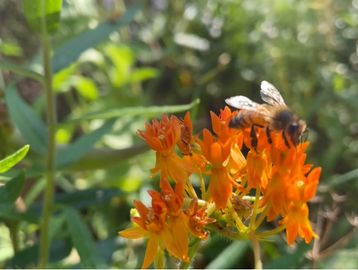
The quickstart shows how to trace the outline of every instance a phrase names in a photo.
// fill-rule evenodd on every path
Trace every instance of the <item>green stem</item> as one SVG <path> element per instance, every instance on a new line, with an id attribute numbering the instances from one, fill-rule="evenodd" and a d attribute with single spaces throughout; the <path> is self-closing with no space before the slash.
<path id="1" fill-rule="evenodd" d="M 44 82 L 44 86 L 46 94 L 47 110 L 48 138 L 47 167 L 47 175 L 45 191 L 43 203 L 43 219 L 41 225 L 41 232 L 39 260 L 39 268 L 46 268 L 48 261 L 50 245 L 49 232 L 49 223 L 53 208 L 53 198 L 55 182 L 55 155 L 56 151 L 55 146 L 56 118 L 55 97 L 52 88 L 52 79 L 51 50 L 51 46 L 46 27 L 45 14 L 45 1 L 43 0 L 42 29 L 43 60 L 44 74 L 45 78 Z"/>
<path id="2" fill-rule="evenodd" d="M 18 252 L 19 248 L 19 243 L 18 234 L 19 224 L 16 220 L 15 222 L 10 222 L 8 225 L 9 231 L 14 253 L 15 255 Z"/>
<path id="3" fill-rule="evenodd" d="M 250 238 L 252 243 L 254 255 L 255 263 L 255 269 L 262 269 L 261 253 L 260 244 L 254 233 L 252 233 Z"/>
<path id="4" fill-rule="evenodd" d="M 253 209 L 253 213 L 250 219 L 250 223 L 249 226 L 250 230 L 255 231 L 255 226 L 256 218 L 258 213 L 258 209 L 260 197 L 260 188 L 258 187 L 257 186 L 256 191 L 255 200 Z"/>

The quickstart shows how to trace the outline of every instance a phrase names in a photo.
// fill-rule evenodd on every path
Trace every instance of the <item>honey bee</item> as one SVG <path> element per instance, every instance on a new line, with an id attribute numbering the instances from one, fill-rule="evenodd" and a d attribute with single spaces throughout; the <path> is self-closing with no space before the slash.
<path id="1" fill-rule="evenodd" d="M 270 83 L 262 80 L 260 93 L 261 97 L 265 104 L 259 104 L 244 96 L 235 96 L 224 100 L 227 104 L 240 110 L 236 116 L 232 118 L 229 124 L 230 127 L 239 129 L 244 128 L 251 127 L 250 135 L 251 139 L 251 143 L 254 148 L 256 148 L 257 140 L 255 128 L 264 128 L 266 132 L 267 138 L 269 143 L 272 143 L 271 131 L 277 132 L 281 132 L 286 146 L 289 148 L 291 144 L 296 147 L 300 140 L 302 135 L 306 130 L 306 123 L 293 113 L 290 108 L 288 108 L 278 90 Z"/>

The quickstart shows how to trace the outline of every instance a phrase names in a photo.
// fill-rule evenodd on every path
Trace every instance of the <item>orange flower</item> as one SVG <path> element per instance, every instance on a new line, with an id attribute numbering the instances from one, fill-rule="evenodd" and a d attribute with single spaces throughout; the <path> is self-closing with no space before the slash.
<path id="1" fill-rule="evenodd" d="M 231 112 L 230 108 L 226 106 L 223 110 L 220 110 L 220 115 L 218 116 L 214 113 L 211 111 L 210 113 L 212 125 L 212 128 L 214 132 L 218 137 L 220 141 L 225 142 L 230 139 L 231 140 L 238 134 L 242 135 L 242 132 L 238 129 L 229 128 L 229 124 L 233 116 L 234 117 L 237 113 L 237 111 Z M 238 136 L 237 139 L 236 143 L 238 144 L 241 149 L 242 145 L 242 136 Z"/>
<path id="2" fill-rule="evenodd" d="M 230 174 L 230 168 L 235 167 L 232 163 L 238 160 L 236 159 L 231 159 L 230 167 L 228 167 L 230 159 L 230 155 L 231 151 L 232 141 L 228 140 L 224 143 L 220 141 L 215 139 L 213 135 L 205 128 L 203 131 L 203 141 L 199 141 L 203 154 L 208 161 L 212 167 L 209 172 L 211 175 L 209 187 L 209 194 L 211 198 L 215 203 L 217 208 L 222 209 L 226 207 L 228 201 L 231 197 L 233 184 L 234 182 Z M 236 167 L 242 166 L 242 164 L 238 164 Z"/>
<path id="3" fill-rule="evenodd" d="M 184 117 L 183 121 L 181 121 L 181 134 L 180 139 L 177 143 L 178 146 L 181 151 L 184 155 L 191 155 L 192 153 L 192 145 L 194 142 L 194 138 L 192 134 L 193 132 L 193 128 L 189 112 L 187 112 Z"/>
<path id="4" fill-rule="evenodd" d="M 139 217 L 133 217 L 132 221 L 139 225 L 119 232 L 120 236 L 131 239 L 144 238 L 142 237 L 148 238 L 147 246 L 143 263 L 141 268 L 148 268 L 158 254 L 159 249 L 167 250 L 169 254 L 176 257 L 181 260 L 185 261 L 189 261 L 188 252 L 188 246 L 189 230 L 187 225 L 188 221 L 188 218 L 181 209 L 183 201 L 183 188 L 180 184 L 176 186 L 175 191 L 173 190 L 167 180 L 161 178 L 161 183 L 162 193 L 151 191 L 150 194 L 152 198 L 152 207 L 147 207 L 139 201 L 134 202 L 136 208 L 139 214 Z"/>
<path id="5" fill-rule="evenodd" d="M 269 155 L 267 154 L 265 150 L 259 153 L 254 150 L 251 149 L 248 154 L 247 159 L 247 164 L 248 184 L 249 188 L 259 188 L 264 189 L 267 187 L 269 179 L 271 178 L 271 163 Z"/>
<path id="6" fill-rule="evenodd" d="M 189 228 L 192 234 L 199 238 L 200 239 L 204 239 L 208 236 L 208 232 L 204 230 L 204 228 L 207 224 L 215 222 L 215 219 L 209 218 L 207 217 L 206 208 L 207 207 L 203 207 L 199 208 L 197 199 L 193 199 L 191 202 L 189 207 L 185 212 L 189 219 Z"/>
<path id="7" fill-rule="evenodd" d="M 192 166 L 177 155 L 175 151 L 175 146 L 179 141 L 181 137 L 181 122 L 174 116 L 168 117 L 167 115 L 163 114 L 161 121 L 153 120 L 151 124 L 146 124 L 146 131 L 138 131 L 139 136 L 146 141 L 151 148 L 156 151 L 156 162 L 155 166 L 151 171 L 153 176 L 159 172 L 163 178 L 172 178 L 175 182 L 186 181 L 189 175 L 192 170 Z"/>
<path id="8" fill-rule="evenodd" d="M 155 120 L 157 119 L 152 120 L 152 124 L 145 124 L 146 130 L 144 131 L 138 131 L 139 136 L 145 140 L 150 147 L 154 150 L 162 153 L 169 152 L 173 151 L 173 148 L 180 138 L 180 121 L 174 116 L 169 117 L 163 113 L 161 121 Z"/>
<path id="9" fill-rule="evenodd" d="M 288 208 L 288 212 L 281 223 L 286 225 L 286 235 L 288 244 L 292 244 L 294 242 L 298 235 L 305 239 L 305 243 L 309 244 L 313 237 L 316 238 L 318 237 L 314 232 L 311 226 L 308 215 L 309 213 L 308 207 L 306 203 L 297 203 L 291 202 Z"/>

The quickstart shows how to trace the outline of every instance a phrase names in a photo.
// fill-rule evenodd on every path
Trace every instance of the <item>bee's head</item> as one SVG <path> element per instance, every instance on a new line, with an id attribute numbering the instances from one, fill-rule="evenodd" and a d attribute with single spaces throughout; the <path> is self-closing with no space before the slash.
<path id="1" fill-rule="evenodd" d="M 286 131 L 292 143 L 296 146 L 300 141 L 301 136 L 306 130 L 306 125 L 304 121 L 303 120 L 300 120 L 293 122 L 288 125 Z"/>

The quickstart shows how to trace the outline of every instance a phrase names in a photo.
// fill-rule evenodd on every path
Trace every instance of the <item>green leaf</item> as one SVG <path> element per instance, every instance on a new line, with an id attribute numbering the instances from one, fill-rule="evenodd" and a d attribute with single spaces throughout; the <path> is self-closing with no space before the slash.
<path id="1" fill-rule="evenodd" d="M 11 71 L 23 76 L 27 77 L 32 78 L 39 81 L 39 82 L 43 82 L 44 80 L 44 79 L 43 75 L 25 67 L 21 66 L 1 60 L 0 63 L 0 69 L 2 70 L 6 70 Z"/>
<path id="2" fill-rule="evenodd" d="M 214 269 L 212 268 L 219 269 L 226 269 L 235 268 L 246 253 L 249 247 L 249 245 L 247 241 L 235 241 L 227 247 L 220 253 L 217 256 L 212 262 L 205 267 L 208 269 Z"/>
<path id="3" fill-rule="evenodd" d="M 57 156 L 56 161 L 57 168 L 60 168 L 70 164 L 78 160 L 87 154 L 91 150 L 93 146 L 98 140 L 102 138 L 102 136 L 111 131 L 114 121 L 109 121 L 101 126 L 101 127 L 90 133 L 83 136 L 73 143 L 67 146 L 66 148 L 59 151 Z"/>
<path id="4" fill-rule="evenodd" d="M 81 209 L 93 206 L 97 206 L 103 204 L 108 203 L 113 197 L 122 195 L 118 189 L 102 189 L 98 188 L 96 189 L 89 189 L 78 191 L 71 193 L 64 193 L 56 194 L 55 200 L 55 204 L 66 205 L 73 207 L 77 209 Z"/>
<path id="5" fill-rule="evenodd" d="M 29 145 L 25 145 L 14 153 L 1 160 L 0 161 L 0 173 L 3 173 L 9 170 L 10 169 L 19 162 L 25 157 L 30 147 Z"/>
<path id="6" fill-rule="evenodd" d="M 199 104 L 201 100 L 197 99 L 192 102 L 188 104 L 182 105 L 155 106 L 145 107 L 145 106 L 114 109 L 112 109 L 102 112 L 91 113 L 77 119 L 69 120 L 72 121 L 79 121 L 93 119 L 105 119 L 116 118 L 124 116 L 131 116 L 144 115 L 147 117 L 152 117 L 159 114 L 168 113 L 174 113 L 189 110 Z"/>
<path id="7" fill-rule="evenodd" d="M 88 49 L 96 46 L 107 39 L 110 34 L 116 31 L 130 22 L 141 8 L 141 5 L 135 5 L 127 10 L 119 20 L 112 22 L 106 22 L 99 25 L 96 28 L 87 30 L 77 35 L 73 39 L 59 47 L 55 52 L 53 59 L 53 71 L 56 72 L 66 67 L 76 61 L 81 54 Z"/>
<path id="8" fill-rule="evenodd" d="M 62 0 L 23 0 L 23 7 L 25 16 L 31 28 L 36 31 L 42 33 L 42 19 L 44 15 L 45 19 L 46 27 L 48 33 L 54 33 L 58 29 L 60 20 L 60 15 L 62 7 Z"/>
<path id="9" fill-rule="evenodd" d="M 47 129 L 42 121 L 36 114 L 29 105 L 24 102 L 22 98 L 18 95 L 16 87 L 12 84 L 7 87 L 5 93 L 5 97 L 8 109 L 11 117 L 13 121 L 21 133 L 24 138 L 30 145 L 33 150 L 41 154 L 45 154 L 47 150 Z"/>
<path id="10" fill-rule="evenodd" d="M 9 261 L 7 263 L 5 268 L 17 269 L 30 268 L 37 268 L 37 262 L 39 255 L 38 256 L 39 250 L 39 243 L 34 245 L 23 249 L 14 254 L 14 257 Z M 49 261 L 51 262 L 58 261 L 66 257 L 70 254 L 71 250 L 71 246 L 68 241 L 58 240 L 52 243 L 50 248 Z"/>
<path id="11" fill-rule="evenodd" d="M 22 213 L 18 212 L 15 208 L 14 203 L 0 203 L 0 218 L 8 220 L 19 221 L 26 221 L 30 223 L 37 224 L 38 224 L 39 220 L 37 213 L 31 212 L 30 211 Z"/>
<path id="12" fill-rule="evenodd" d="M 105 51 L 106 55 L 110 58 L 113 63 L 113 67 L 110 68 L 109 71 L 110 80 L 114 87 L 118 88 L 127 83 L 129 78 L 134 61 L 134 54 L 131 48 L 123 45 L 119 46 L 110 44 L 105 47 Z"/>
<path id="13" fill-rule="evenodd" d="M 23 171 L 16 176 L 7 182 L 4 186 L 0 187 L 0 203 L 13 203 L 18 197 L 21 193 L 25 180 L 25 176 Z"/>
<path id="14" fill-rule="evenodd" d="M 134 70 L 130 75 L 129 80 L 131 83 L 139 82 L 157 77 L 159 73 L 158 74 L 158 70 L 154 68 L 146 67 L 147 68 L 142 68 Z"/>
<path id="15" fill-rule="evenodd" d="M 71 76 L 71 80 L 72 84 L 80 95 L 85 99 L 89 101 L 92 101 L 97 99 L 99 95 L 99 92 L 97 87 L 95 83 L 91 79 L 81 76 Z"/>
<path id="16" fill-rule="evenodd" d="M 88 228 L 77 211 L 72 208 L 68 207 L 64 207 L 64 212 L 66 219 L 67 224 L 74 247 L 76 248 L 81 259 L 80 265 L 84 268 L 101 268 L 104 264 L 104 260 L 96 250 L 95 243 L 90 232 Z"/>
<path id="17" fill-rule="evenodd" d="M 300 268 L 301 264 L 306 260 L 305 257 L 306 253 L 312 248 L 311 246 L 304 243 L 299 243 L 297 247 L 294 252 L 288 252 L 284 254 L 276 259 L 271 261 L 264 264 L 266 269 L 285 269 Z"/>

